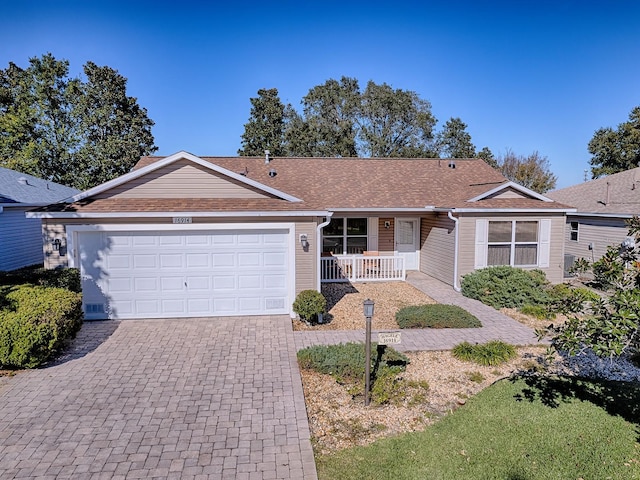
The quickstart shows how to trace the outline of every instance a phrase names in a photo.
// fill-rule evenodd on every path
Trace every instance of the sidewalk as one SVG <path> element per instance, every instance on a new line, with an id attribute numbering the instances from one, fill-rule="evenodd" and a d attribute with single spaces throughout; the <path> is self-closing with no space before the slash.
<path id="1" fill-rule="evenodd" d="M 462 342 L 483 343 L 492 340 L 500 340 L 515 345 L 531 345 L 539 343 L 533 330 L 481 302 L 465 297 L 450 286 L 434 278 L 418 272 L 409 272 L 406 281 L 440 303 L 457 305 L 475 315 L 482 323 L 482 328 L 458 329 L 401 329 L 401 343 L 393 347 L 400 351 L 447 350 Z M 294 331 L 295 342 L 297 350 L 314 345 L 325 345 L 352 342 L 364 342 L 365 329 L 361 330 L 317 331 Z M 377 341 L 377 330 L 372 332 L 372 340 Z"/>

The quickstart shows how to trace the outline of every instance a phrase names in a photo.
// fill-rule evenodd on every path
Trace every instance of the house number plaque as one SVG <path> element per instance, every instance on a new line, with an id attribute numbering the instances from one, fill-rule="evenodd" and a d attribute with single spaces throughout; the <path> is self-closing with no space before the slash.
<path id="1" fill-rule="evenodd" d="M 172 223 L 175 224 L 191 224 L 192 222 L 192 217 L 173 217 L 172 219 Z"/>

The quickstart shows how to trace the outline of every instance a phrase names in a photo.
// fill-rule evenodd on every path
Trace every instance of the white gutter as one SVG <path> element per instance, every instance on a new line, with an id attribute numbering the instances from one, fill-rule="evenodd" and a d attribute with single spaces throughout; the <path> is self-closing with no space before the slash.
<path id="1" fill-rule="evenodd" d="M 634 214 L 628 213 L 591 213 L 577 212 L 572 215 L 585 217 L 608 218 L 622 218 L 626 219 L 633 218 Z"/>
<path id="2" fill-rule="evenodd" d="M 373 213 L 378 212 L 417 212 L 434 211 L 434 206 L 427 206 L 425 207 L 408 207 L 386 208 L 369 208 L 371 207 L 363 208 L 337 208 L 329 207 L 332 212 L 364 212 L 362 213 L 371 212 Z"/>
<path id="3" fill-rule="evenodd" d="M 454 244 L 454 271 L 453 286 L 455 291 L 459 292 L 462 290 L 458 285 L 458 259 L 459 237 L 459 220 L 453 216 L 451 211 L 447 211 L 447 216 L 455 223 Z"/>
<path id="4" fill-rule="evenodd" d="M 84 218 L 155 218 L 178 217 L 273 217 L 308 216 L 326 216 L 330 212 L 322 211 L 227 211 L 220 212 L 208 211 L 186 212 L 174 211 L 163 212 L 97 212 L 93 213 L 63 212 L 26 212 L 27 218 L 63 218 L 67 219 Z"/>
<path id="5" fill-rule="evenodd" d="M 452 210 L 458 213 L 574 213 L 578 210 L 574 208 L 558 208 L 554 209 L 550 208 L 538 208 L 540 209 L 532 208 L 453 208 Z M 438 208 L 434 211 L 450 211 L 446 208 Z"/>
<path id="6" fill-rule="evenodd" d="M 317 276 L 317 290 L 321 292 L 321 252 L 322 246 L 321 242 L 322 240 L 321 230 L 330 223 L 333 212 L 327 212 L 326 216 L 326 221 L 318 225 L 316 231 L 316 243 L 317 247 L 316 252 Z"/>

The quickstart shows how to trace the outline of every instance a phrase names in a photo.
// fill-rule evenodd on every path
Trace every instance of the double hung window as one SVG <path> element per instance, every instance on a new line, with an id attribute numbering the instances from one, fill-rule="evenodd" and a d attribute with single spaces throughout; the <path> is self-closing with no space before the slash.
<path id="1" fill-rule="evenodd" d="M 506 265 L 517 266 L 536 266 L 538 262 L 538 221 L 488 221 L 487 262 L 488 266 Z"/>

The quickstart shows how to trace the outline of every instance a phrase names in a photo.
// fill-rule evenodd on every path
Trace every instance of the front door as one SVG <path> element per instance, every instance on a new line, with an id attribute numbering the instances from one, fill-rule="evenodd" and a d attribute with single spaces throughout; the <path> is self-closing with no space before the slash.
<path id="1" fill-rule="evenodd" d="M 406 270 L 419 270 L 419 219 L 395 218 L 395 254 L 404 257 L 405 265 Z"/>

